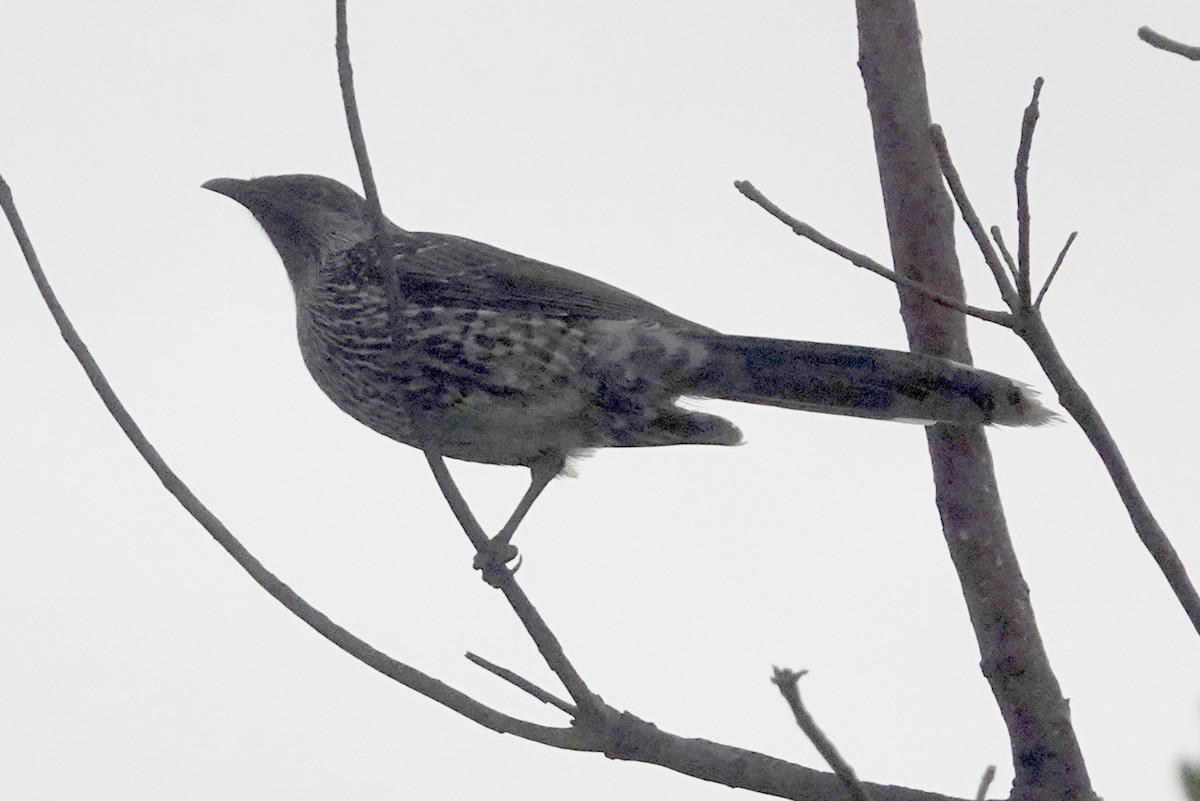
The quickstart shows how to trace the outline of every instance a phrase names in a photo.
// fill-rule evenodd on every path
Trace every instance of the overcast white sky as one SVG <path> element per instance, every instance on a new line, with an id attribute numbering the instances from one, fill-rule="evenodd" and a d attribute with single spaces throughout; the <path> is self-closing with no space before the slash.
<path id="1" fill-rule="evenodd" d="M 245 211 L 198 186 L 207 178 L 311 171 L 357 182 L 336 89 L 332 2 L 249 0 L 185 3 L 6 3 L 0 11 L 0 162 L 60 297 L 128 407 L 172 466 L 270 568 L 338 622 L 387 652 L 513 714 L 561 725 L 563 718 L 463 661 L 467 649 L 554 686 L 506 604 L 470 570 L 471 554 L 417 452 L 377 436 L 338 412 L 307 377 L 295 344 L 290 293 L 275 252 Z M 792 213 L 885 262 L 888 252 L 850 2 L 354 2 L 350 12 L 358 91 L 386 210 L 403 227 L 462 234 L 597 276 L 723 331 L 903 347 L 894 289 L 798 239 L 735 192 L 732 181 L 747 178 Z M 559 752 L 487 732 L 392 683 L 328 645 L 256 587 L 163 490 L 111 421 L 58 337 L 11 240 L 0 248 L 0 471 L 0 797 L 16 799 L 551 798 L 730 799 L 740 794 L 660 769 Z M 863 778 L 968 796 L 987 763 L 999 764 L 995 797 L 1011 782 L 1007 743 L 940 534 L 921 428 L 713 403 L 746 431 L 746 447 L 602 452 L 550 487 L 521 530 L 522 581 L 591 685 L 613 704 L 680 734 L 715 739 L 823 768 L 768 680 L 772 663 L 811 670 L 802 688 L 812 710 Z M 1081 234 L 1045 309 L 1064 355 L 1105 414 L 1158 516 L 1196 577 L 1197 370 L 1199 66 L 1140 44 L 1138 25 L 1200 42 L 1200 6 L 1172 3 L 923 3 L 924 44 L 932 104 L 984 219 L 1014 236 L 1011 173 L 1021 112 L 1037 75 L 1047 79 L 1033 161 L 1034 256 L 1044 272 L 1071 229 Z M 1133 531 L 1099 463 L 1074 424 L 991 434 L 1006 511 L 1049 653 L 1070 705 L 1097 792 L 1108 798 L 1178 799 L 1177 760 L 1200 757 L 1200 643 Z M 525 470 L 455 466 L 481 518 L 498 526 L 528 480 Z M 976 364 L 1049 388 L 1031 356 L 1005 331 L 972 322 Z M 971 302 L 996 307 L 991 281 L 964 235 L 961 249 Z"/>

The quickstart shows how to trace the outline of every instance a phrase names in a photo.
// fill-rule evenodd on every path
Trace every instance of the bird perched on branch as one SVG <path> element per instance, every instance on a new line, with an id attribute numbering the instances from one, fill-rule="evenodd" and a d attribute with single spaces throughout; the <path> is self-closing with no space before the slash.
<path id="1" fill-rule="evenodd" d="M 285 175 L 245 180 L 218 178 L 203 185 L 244 205 L 264 229 L 282 259 L 294 291 L 301 355 L 318 386 L 346 413 L 381 434 L 433 454 L 476 462 L 529 467 L 532 484 L 493 543 L 505 546 L 534 500 L 571 457 L 595 448 L 691 444 L 734 445 L 742 440 L 739 430 L 724 418 L 678 407 L 680 397 L 713 398 L 875 419 L 962 424 L 1038 425 L 1053 417 L 1025 386 L 1008 378 L 933 356 L 873 348 L 728 335 L 690 321 L 599 280 L 460 237 L 407 231 L 385 219 L 377 236 L 365 199 L 338 181 L 316 175 Z"/>

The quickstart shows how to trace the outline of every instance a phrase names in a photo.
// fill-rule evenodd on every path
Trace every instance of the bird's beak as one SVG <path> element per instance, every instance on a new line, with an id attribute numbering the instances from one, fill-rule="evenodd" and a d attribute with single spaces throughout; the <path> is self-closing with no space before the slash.
<path id="1" fill-rule="evenodd" d="M 249 182 L 245 180 L 232 178 L 214 178 L 202 184 L 202 188 L 224 195 L 233 199 L 238 200 L 240 196 L 244 194 L 245 188 Z"/>

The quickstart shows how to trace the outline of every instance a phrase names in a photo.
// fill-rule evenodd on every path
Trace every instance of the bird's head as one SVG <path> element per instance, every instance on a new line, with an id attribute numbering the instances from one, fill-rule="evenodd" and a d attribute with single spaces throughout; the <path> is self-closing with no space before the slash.
<path id="1" fill-rule="evenodd" d="M 366 202 L 358 193 L 338 181 L 323 176 L 296 174 L 245 179 L 218 178 L 207 181 L 202 187 L 233 199 L 249 210 L 265 231 L 281 257 L 293 284 L 297 285 L 313 274 L 316 268 L 332 254 L 348 249 L 372 237 L 374 233 Z"/>

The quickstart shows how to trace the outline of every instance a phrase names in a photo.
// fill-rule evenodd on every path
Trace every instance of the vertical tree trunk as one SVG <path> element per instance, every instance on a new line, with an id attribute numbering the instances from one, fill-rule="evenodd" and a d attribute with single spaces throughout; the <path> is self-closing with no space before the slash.
<path id="1" fill-rule="evenodd" d="M 989 448 L 982 429 L 941 425 L 928 428 L 928 441 L 944 535 L 961 584 L 981 655 L 981 668 L 991 686 L 1010 736 L 1016 776 L 1012 799 L 1093 799 L 1094 795 L 1061 691 L 1040 639 L 1025 583 L 1015 556 L 999 497 Z M 962 298 L 963 286 L 954 248 L 954 209 L 943 182 L 928 132 L 931 122 L 914 0 L 857 0 L 861 69 L 870 112 L 895 269 L 905 277 L 932 285 L 945 295 Z M 912 350 L 938 354 L 966 363 L 971 362 L 964 317 L 917 294 L 901 290 L 902 314 Z"/>

